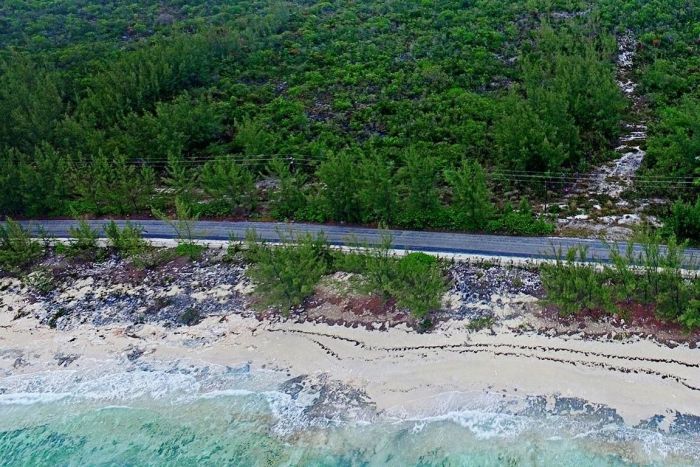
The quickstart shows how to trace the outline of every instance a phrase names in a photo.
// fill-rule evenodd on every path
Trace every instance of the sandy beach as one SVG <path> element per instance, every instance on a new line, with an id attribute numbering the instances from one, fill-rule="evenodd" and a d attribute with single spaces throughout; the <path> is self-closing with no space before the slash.
<path id="1" fill-rule="evenodd" d="M 40 308 L 42 304 L 9 279 L 4 279 L 0 324 L 0 374 L 9 377 L 58 370 L 86 371 L 111 361 L 126 368 L 135 361 L 174 361 L 182 359 L 220 365 L 272 369 L 284 372 L 289 376 L 319 375 L 363 392 L 379 413 L 397 418 L 432 412 L 438 402 L 443 410 L 489 395 L 515 400 L 543 396 L 551 406 L 557 398 L 575 398 L 585 401 L 588 408 L 604 407 L 612 410 L 632 427 L 661 415 L 660 429 L 669 428 L 678 414 L 700 417 L 700 351 L 685 344 L 672 346 L 636 335 L 593 339 L 581 333 L 570 335 L 531 329 L 537 321 L 537 299 L 523 294 L 491 297 L 491 307 L 499 321 L 489 329 L 469 330 L 464 320 L 445 319 L 432 332 L 421 334 L 403 325 L 380 330 L 290 319 L 260 320 L 252 311 L 239 309 L 217 316 L 210 316 L 195 325 L 175 327 L 154 323 L 114 323 L 101 326 L 86 324 L 54 330 L 31 315 L 16 318 L 18 310 Z M 213 288 L 207 293 L 222 296 L 221 289 Z"/>

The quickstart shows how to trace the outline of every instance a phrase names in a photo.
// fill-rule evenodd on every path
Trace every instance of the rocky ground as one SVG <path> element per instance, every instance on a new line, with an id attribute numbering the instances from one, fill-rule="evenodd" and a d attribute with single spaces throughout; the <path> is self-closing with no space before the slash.
<path id="1" fill-rule="evenodd" d="M 556 206 L 559 212 L 557 223 L 558 231 L 562 234 L 589 237 L 603 237 L 609 240 L 624 240 L 629 238 L 637 227 L 645 225 L 660 226 L 660 221 L 648 212 L 655 207 L 668 202 L 668 200 L 653 198 L 638 198 L 634 193 L 637 172 L 641 166 L 646 153 L 647 126 L 645 120 L 646 108 L 643 97 L 637 91 L 637 84 L 632 80 L 637 43 L 631 32 L 618 37 L 617 81 L 620 89 L 629 100 L 633 121 L 627 122 L 623 127 L 624 131 L 615 150 L 616 158 L 596 168 L 592 172 L 561 181 L 563 186 L 575 180 L 560 199 L 554 201 L 550 206 Z"/>
<path id="2" fill-rule="evenodd" d="M 72 329 L 82 325 L 98 327 L 116 324 L 135 326 L 150 323 L 172 328 L 194 325 L 207 318 L 215 317 L 224 320 L 231 315 L 250 317 L 269 323 L 292 322 L 310 322 L 380 330 L 404 325 L 421 331 L 421 326 L 408 310 L 399 308 L 395 301 L 365 291 L 360 275 L 340 272 L 324 277 L 311 297 L 287 315 L 274 309 L 259 306 L 254 286 L 246 276 L 244 263 L 237 261 L 226 261 L 222 251 L 208 250 L 196 262 L 177 256 L 155 266 L 143 267 L 114 256 L 100 262 L 82 262 L 55 254 L 46 259 L 30 274 L 20 279 L 9 277 L 0 278 L 0 308 L 17 319 L 30 316 L 44 326 L 61 330 Z M 439 327 L 444 323 L 464 322 L 466 326 L 495 328 L 505 323 L 514 331 L 533 331 L 544 334 L 561 335 L 578 334 L 608 340 L 647 335 L 670 346 L 685 341 L 694 347 L 699 338 L 698 333 L 688 334 L 681 327 L 656 320 L 652 309 L 630 304 L 627 320 L 601 312 L 591 311 L 571 317 L 561 317 L 555 308 L 542 301 L 544 294 L 539 272 L 532 268 L 481 261 L 472 263 L 459 262 L 447 267 L 449 287 L 442 300 L 442 307 L 431 316 L 434 326 Z"/>

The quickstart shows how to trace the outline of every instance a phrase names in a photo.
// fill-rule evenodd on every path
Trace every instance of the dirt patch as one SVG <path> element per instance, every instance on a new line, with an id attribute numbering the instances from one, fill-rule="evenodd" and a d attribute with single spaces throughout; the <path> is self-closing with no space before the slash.
<path id="1" fill-rule="evenodd" d="M 346 275 L 334 275 L 331 280 L 318 286 L 315 293 L 304 305 L 303 311 L 297 315 L 298 318 L 306 321 L 330 323 L 353 327 L 382 330 L 402 324 L 412 327 L 416 327 L 418 323 L 408 310 L 399 308 L 393 298 L 385 298 L 378 294 L 363 292 L 346 283 L 350 278 Z"/>

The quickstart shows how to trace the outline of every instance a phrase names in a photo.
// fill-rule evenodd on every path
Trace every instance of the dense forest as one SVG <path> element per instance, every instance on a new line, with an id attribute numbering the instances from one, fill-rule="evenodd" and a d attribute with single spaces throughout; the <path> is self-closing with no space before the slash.
<path id="1" fill-rule="evenodd" d="M 694 184 L 674 185 L 673 180 L 693 180 L 700 168 L 700 3 L 689 0 L 504 0 L 338 1 L 224 0 L 167 1 L 5 0 L 0 9 L 0 214 L 15 217 L 60 216 L 139 216 L 172 210 L 178 200 L 202 217 L 280 219 L 531 234 L 552 233 L 552 223 L 529 207 L 549 189 L 542 181 L 569 179 L 610 158 L 622 125 L 634 113 L 616 82 L 617 37 L 631 32 L 638 42 L 634 73 L 645 98 L 650 128 L 642 179 L 639 196 L 666 196 L 678 202 L 665 213 L 680 236 L 700 238 L 700 205 Z"/>

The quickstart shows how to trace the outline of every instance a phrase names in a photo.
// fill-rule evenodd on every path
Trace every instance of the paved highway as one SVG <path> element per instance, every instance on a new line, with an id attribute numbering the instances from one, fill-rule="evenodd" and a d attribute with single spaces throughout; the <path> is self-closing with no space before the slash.
<path id="1" fill-rule="evenodd" d="M 416 251 L 522 258 L 552 259 L 558 249 L 565 251 L 573 247 L 584 245 L 588 248 L 589 256 L 598 261 L 605 261 L 609 259 L 608 249 L 604 243 L 597 240 L 549 237 L 524 237 L 399 230 L 388 230 L 392 237 L 394 248 Z M 264 241 L 278 241 L 281 234 L 317 233 L 323 232 L 332 245 L 375 244 L 381 240 L 381 231 L 376 229 L 350 226 L 305 224 L 301 223 L 277 223 L 238 221 L 200 221 L 195 224 L 194 238 L 201 240 L 228 240 L 231 234 L 240 239 L 244 238 L 247 231 L 253 229 Z M 21 223 L 36 233 L 42 228 L 49 234 L 56 237 L 69 237 L 69 228 L 78 224 L 74 220 L 34 220 Z M 161 220 L 141 220 L 132 222 L 143 227 L 144 237 L 169 239 L 176 238 L 176 233 L 171 226 Z M 103 235 L 102 227 L 110 221 L 104 220 L 92 220 L 88 223 Z M 688 249 L 686 253 L 688 263 L 694 258 L 700 258 L 700 250 Z M 118 224 L 123 225 L 124 220 L 116 220 Z M 641 246 L 635 245 L 635 250 L 639 251 Z"/>

